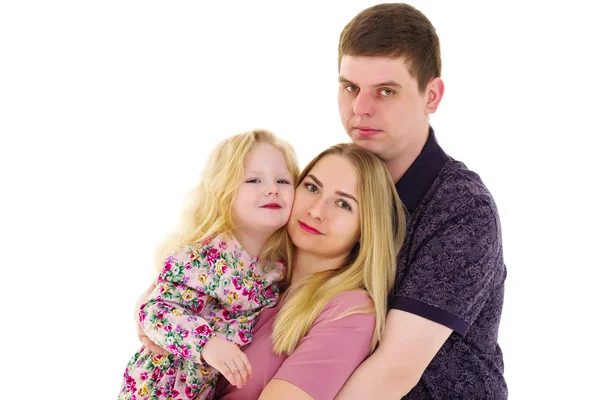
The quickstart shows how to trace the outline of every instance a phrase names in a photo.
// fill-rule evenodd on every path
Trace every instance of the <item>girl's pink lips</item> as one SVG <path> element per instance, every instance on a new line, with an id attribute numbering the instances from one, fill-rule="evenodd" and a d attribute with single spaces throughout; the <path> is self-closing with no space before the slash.
<path id="1" fill-rule="evenodd" d="M 260 207 L 263 208 L 274 209 L 278 209 L 282 208 L 279 204 L 275 203 L 269 203 Z"/>
<path id="2" fill-rule="evenodd" d="M 303 221 L 298 221 L 301 228 L 307 232 L 312 234 L 319 235 L 323 235 L 322 233 L 315 228 L 302 222 Z"/>

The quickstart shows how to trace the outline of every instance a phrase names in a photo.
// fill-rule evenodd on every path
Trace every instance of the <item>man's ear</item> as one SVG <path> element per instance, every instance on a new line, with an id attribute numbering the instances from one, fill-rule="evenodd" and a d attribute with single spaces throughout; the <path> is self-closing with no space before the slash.
<path id="1" fill-rule="evenodd" d="M 437 109 L 442 99 L 444 92 L 445 87 L 442 79 L 438 77 L 431 80 L 428 84 L 425 90 L 427 98 L 426 110 L 428 114 L 433 114 Z"/>

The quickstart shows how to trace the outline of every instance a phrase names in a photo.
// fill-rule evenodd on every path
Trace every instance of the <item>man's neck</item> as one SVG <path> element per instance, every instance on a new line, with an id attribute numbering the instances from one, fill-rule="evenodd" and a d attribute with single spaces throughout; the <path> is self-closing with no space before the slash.
<path id="1" fill-rule="evenodd" d="M 429 126 L 427 126 L 424 134 L 417 135 L 408 143 L 404 147 L 396 157 L 384 161 L 389 171 L 394 183 L 398 182 L 404 175 L 420 154 L 424 147 L 429 135 Z"/>

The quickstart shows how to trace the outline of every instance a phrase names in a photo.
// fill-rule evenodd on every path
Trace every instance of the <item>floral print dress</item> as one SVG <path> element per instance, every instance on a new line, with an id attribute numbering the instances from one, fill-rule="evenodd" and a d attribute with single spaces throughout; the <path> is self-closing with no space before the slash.
<path id="1" fill-rule="evenodd" d="M 167 258 L 163 268 L 157 279 L 156 287 L 145 304 L 140 307 L 139 317 L 143 330 L 151 340 L 167 350 L 171 354 L 164 356 L 156 355 L 142 347 L 127 364 L 119 400 L 180 399 L 210 399 L 219 375 L 218 371 L 201 361 L 202 348 L 211 337 L 218 336 L 242 346 L 250 342 L 252 329 L 257 316 L 265 308 L 275 306 L 285 274 L 285 266 L 282 261 L 263 263 L 248 254 L 234 237 L 223 234 L 203 242 L 185 246 Z"/>

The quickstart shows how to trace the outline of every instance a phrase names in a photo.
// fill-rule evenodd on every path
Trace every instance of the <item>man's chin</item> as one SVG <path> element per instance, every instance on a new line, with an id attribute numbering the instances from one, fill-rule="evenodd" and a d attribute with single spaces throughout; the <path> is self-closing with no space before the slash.
<path id="1" fill-rule="evenodd" d="M 358 135 L 352 135 L 351 139 L 353 143 L 362 148 L 378 154 L 383 151 L 382 144 L 375 140 L 371 137 L 365 137 Z"/>

